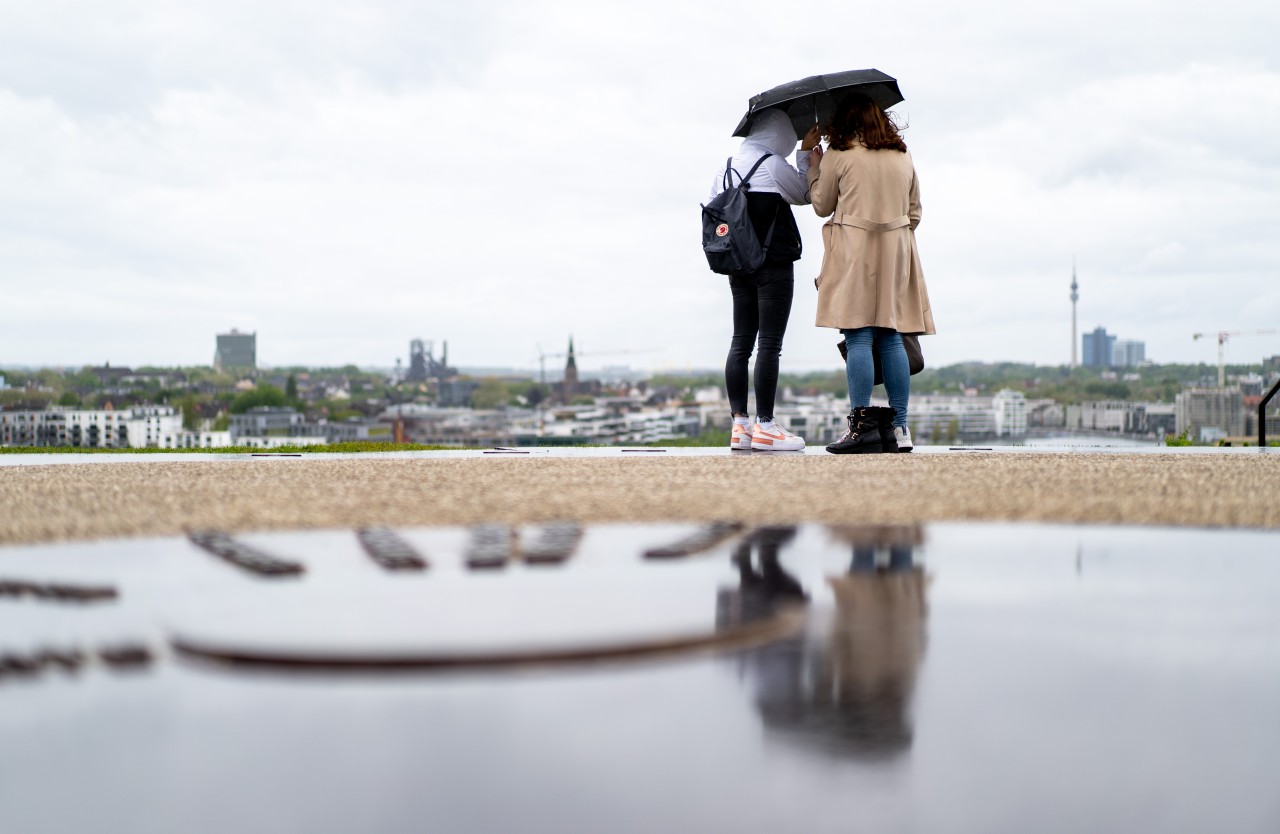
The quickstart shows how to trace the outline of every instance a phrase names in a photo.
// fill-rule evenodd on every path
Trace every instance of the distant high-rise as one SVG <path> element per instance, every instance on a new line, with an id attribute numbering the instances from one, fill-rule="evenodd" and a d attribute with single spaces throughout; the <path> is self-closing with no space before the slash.
<path id="1" fill-rule="evenodd" d="M 1083 336 L 1082 364 L 1086 367 L 1110 367 L 1112 362 L 1113 347 L 1117 337 L 1108 334 L 1104 327 L 1099 326 L 1094 331 Z"/>
<path id="2" fill-rule="evenodd" d="M 1077 303 L 1079 298 L 1075 259 L 1073 255 L 1073 264 L 1071 290 L 1070 299 L 1072 303 L 1072 321 L 1071 344 L 1071 368 L 1078 367 L 1077 349 Z"/>
<path id="3" fill-rule="evenodd" d="M 1145 342 L 1132 340 L 1116 340 L 1112 349 L 1112 365 L 1116 367 L 1135 367 L 1145 362 Z"/>
<path id="4" fill-rule="evenodd" d="M 243 369 L 252 370 L 256 369 L 256 333 L 241 333 L 234 327 L 228 334 L 217 334 L 214 361 L 214 368 L 220 373 L 232 369 Z"/>

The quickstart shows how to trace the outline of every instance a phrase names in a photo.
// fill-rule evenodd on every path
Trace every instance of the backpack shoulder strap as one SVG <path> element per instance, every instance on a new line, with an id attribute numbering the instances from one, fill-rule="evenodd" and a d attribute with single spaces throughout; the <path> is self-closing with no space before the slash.
<path id="1" fill-rule="evenodd" d="M 743 185 L 748 182 L 763 162 L 769 157 L 773 155 L 771 152 L 766 152 L 751 168 L 745 177 L 739 174 L 739 184 Z M 726 165 L 723 188 L 727 190 L 732 187 L 732 181 L 731 174 L 736 174 L 739 172 L 732 168 L 732 156 L 726 161 Z"/>
<path id="2" fill-rule="evenodd" d="M 751 168 L 745 178 L 741 181 L 745 183 L 745 182 L 749 181 L 756 171 L 765 160 L 774 154 L 766 152 Z"/>

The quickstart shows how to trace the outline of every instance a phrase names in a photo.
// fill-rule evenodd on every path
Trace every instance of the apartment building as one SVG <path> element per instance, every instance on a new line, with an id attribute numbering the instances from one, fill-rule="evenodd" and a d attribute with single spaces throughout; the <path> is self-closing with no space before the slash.
<path id="1" fill-rule="evenodd" d="M 995 415 L 991 397 L 938 395 L 911 396 L 909 404 L 908 424 L 915 442 L 919 444 L 946 443 L 964 439 L 975 439 L 993 437 L 996 433 Z"/>
<path id="2" fill-rule="evenodd" d="M 292 408 L 261 406 L 249 409 L 246 413 L 230 415 L 228 426 L 233 443 L 242 437 L 266 437 L 270 436 L 313 437 L 324 435 L 324 429 L 318 424 L 308 424 L 303 414 Z"/>
<path id="3" fill-rule="evenodd" d="M 1177 433 L 1187 431 L 1190 437 L 1201 442 L 1213 442 L 1226 437 L 1240 437 L 1246 435 L 1246 426 L 1243 391 L 1239 388 L 1189 387 L 1175 397 Z"/>
<path id="4" fill-rule="evenodd" d="M 104 448 L 139 448 L 162 447 L 164 435 L 181 431 L 182 415 L 173 406 L 142 406 L 128 409 L 86 410 L 56 407 L 41 411 L 0 411 L 0 445 L 15 446 L 30 446 Z"/>

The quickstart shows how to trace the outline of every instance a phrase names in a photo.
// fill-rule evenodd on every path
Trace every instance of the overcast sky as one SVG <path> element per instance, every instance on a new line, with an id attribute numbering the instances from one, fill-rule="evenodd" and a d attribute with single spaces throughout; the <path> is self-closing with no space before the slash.
<path id="1" fill-rule="evenodd" d="M 1101 324 L 1123 339 L 1143 340 L 1153 361 L 1216 362 L 1213 340 L 1192 341 L 1194 331 L 1280 329 L 1280 6 L 1258 2 L 950 2 L 810 4 L 761 3 L 367 0 L 64 3 L 0 1 L 0 365 L 210 364 L 218 331 L 256 331 L 261 365 L 391 365 L 414 337 L 448 342 L 451 364 L 536 367 L 539 349 L 561 353 L 572 333 L 586 368 L 616 363 L 654 369 L 722 366 L 731 331 L 728 280 L 709 272 L 699 246 L 699 212 L 715 168 L 737 144 L 729 135 L 755 92 L 815 73 L 874 66 L 897 78 L 907 101 L 897 106 L 922 184 L 924 213 L 918 239 L 939 333 L 923 342 L 931 365 L 970 360 L 1063 363 L 1069 360 L 1071 258 L 1078 259 L 1081 333 Z M 836 367 L 835 332 L 813 327 L 820 219 L 806 206 L 795 209 L 807 252 L 797 266 L 796 300 L 782 358 L 784 371 Z M 1280 335 L 1245 335 L 1229 342 L 1229 362 L 1280 354 Z"/>

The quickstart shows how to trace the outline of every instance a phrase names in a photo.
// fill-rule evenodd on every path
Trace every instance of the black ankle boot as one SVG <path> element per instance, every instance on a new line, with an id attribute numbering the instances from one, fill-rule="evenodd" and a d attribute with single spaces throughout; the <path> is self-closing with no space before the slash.
<path id="1" fill-rule="evenodd" d="M 870 407 L 860 407 L 852 410 L 848 416 L 849 429 L 840 439 L 826 447 L 827 451 L 834 454 L 854 454 L 881 453 L 883 445 L 878 422 Z"/>
<path id="2" fill-rule="evenodd" d="M 894 453 L 899 452 L 893 423 L 897 411 L 891 407 L 874 407 L 871 408 L 877 424 L 881 445 L 881 452 Z"/>

